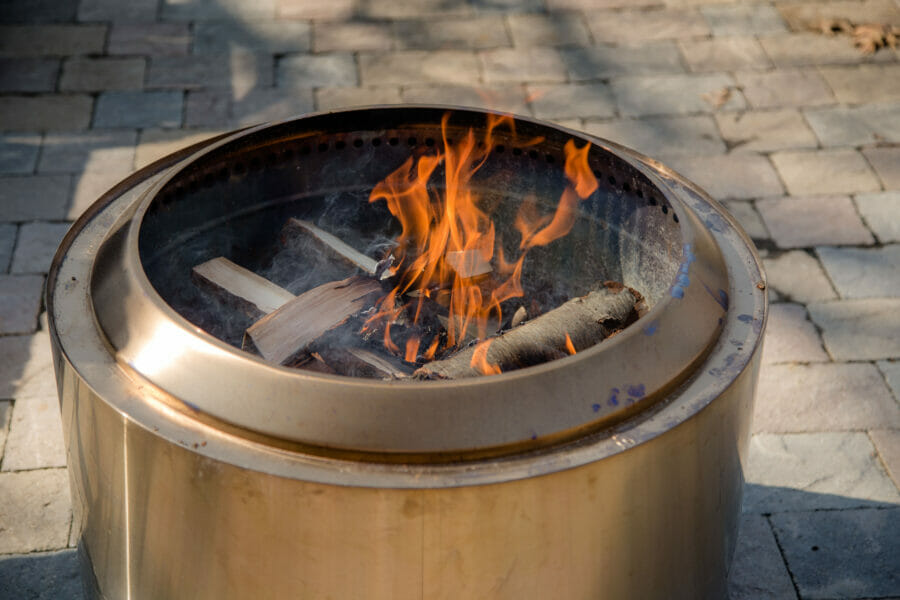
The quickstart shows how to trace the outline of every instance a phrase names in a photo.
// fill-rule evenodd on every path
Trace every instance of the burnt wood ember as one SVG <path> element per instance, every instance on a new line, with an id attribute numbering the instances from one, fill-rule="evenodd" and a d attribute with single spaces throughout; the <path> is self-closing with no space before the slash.
<path id="1" fill-rule="evenodd" d="M 327 331 L 372 305 L 377 298 L 384 293 L 381 285 L 373 279 L 355 276 L 341 281 L 326 283 L 303 293 L 253 324 L 246 332 L 254 347 L 265 359 L 281 365 L 305 352 L 308 346 Z"/>
<path id="2" fill-rule="evenodd" d="M 294 294 L 249 270 L 242 267 L 223 257 L 217 257 L 194 267 L 192 274 L 194 280 L 221 298 L 227 303 L 235 305 L 251 317 L 258 318 L 276 310 L 287 302 L 295 298 Z"/>
<path id="3" fill-rule="evenodd" d="M 640 297 L 628 288 L 613 284 L 584 296 L 570 300 L 534 319 L 478 344 L 467 348 L 449 358 L 431 362 L 415 371 L 415 377 L 423 379 L 452 379 L 477 376 L 483 373 L 478 367 L 476 354 L 480 347 L 486 363 L 505 371 L 537 364 L 558 358 L 572 351 L 566 348 L 569 339 L 575 350 L 583 350 L 605 339 L 637 318 L 635 307 Z M 490 344 L 484 352 L 484 344 Z"/>

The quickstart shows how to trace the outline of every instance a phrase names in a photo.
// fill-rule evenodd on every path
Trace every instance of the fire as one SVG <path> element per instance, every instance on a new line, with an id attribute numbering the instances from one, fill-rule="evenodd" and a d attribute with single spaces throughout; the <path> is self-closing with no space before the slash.
<path id="1" fill-rule="evenodd" d="M 477 370 L 484 375 L 499 374 L 501 370 L 498 365 L 490 363 L 487 359 L 487 354 L 493 339 L 487 339 L 476 346 L 471 359 L 470 366 Z"/>
<path id="2" fill-rule="evenodd" d="M 576 350 L 572 341 L 567 331 L 565 337 L 565 345 L 567 352 L 571 355 L 576 354 Z"/>
<path id="3" fill-rule="evenodd" d="M 524 296 L 521 281 L 524 258 L 530 248 L 545 245 L 566 235 L 574 225 L 579 202 L 592 194 L 599 186 L 588 165 L 589 143 L 579 149 L 572 139 L 565 146 L 565 172 L 568 182 L 553 215 L 541 215 L 536 199 L 528 197 L 521 204 L 514 225 L 521 237 L 519 256 L 511 259 L 504 256 L 491 215 L 482 207 L 472 179 L 485 163 L 494 148 L 497 128 L 506 127 L 515 135 L 513 120 L 509 115 L 490 115 L 483 139 L 479 143 L 473 129 L 453 144 L 448 140 L 449 113 L 442 120 L 442 144 L 412 157 L 372 189 L 369 202 L 383 201 L 402 227 L 393 251 L 395 287 L 379 302 L 377 312 L 368 318 L 364 329 L 383 327 L 384 344 L 393 353 L 410 362 L 433 358 L 439 351 L 458 347 L 468 335 L 483 339 L 489 335 L 489 323 L 502 323 L 501 303 L 509 299 Z M 421 355 L 422 337 L 414 334 L 408 337 L 402 352 L 391 336 L 391 329 L 405 313 L 405 324 L 414 328 L 422 320 L 428 302 L 438 304 L 448 311 L 444 340 L 434 335 Z M 486 354 L 491 340 L 485 340 L 476 348 L 472 366 L 484 373 L 499 373 L 499 367 L 487 363 Z M 443 189 L 429 183 L 438 177 Z M 542 140 L 531 140 L 523 145 L 531 145 Z"/>

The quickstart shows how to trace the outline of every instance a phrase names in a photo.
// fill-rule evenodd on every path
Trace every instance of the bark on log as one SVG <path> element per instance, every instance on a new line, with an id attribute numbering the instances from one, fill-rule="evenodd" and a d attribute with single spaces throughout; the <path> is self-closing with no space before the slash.
<path id="1" fill-rule="evenodd" d="M 638 298 L 629 288 L 602 288 L 583 297 L 572 299 L 534 319 L 492 338 L 486 354 L 487 362 L 505 371 L 541 363 L 566 355 L 566 336 L 568 335 L 577 351 L 593 346 L 627 324 L 636 317 L 635 308 Z M 454 379 L 477 376 L 482 373 L 472 365 L 475 352 L 484 342 L 477 345 L 469 347 L 446 359 L 431 362 L 415 371 L 414 376 L 421 379 Z"/>
<path id="2" fill-rule="evenodd" d="M 220 296 L 227 302 L 235 305 L 252 317 L 259 317 L 274 311 L 296 297 L 292 293 L 253 272 L 238 265 L 223 257 L 217 257 L 194 267 L 193 272 L 194 279 Z"/>

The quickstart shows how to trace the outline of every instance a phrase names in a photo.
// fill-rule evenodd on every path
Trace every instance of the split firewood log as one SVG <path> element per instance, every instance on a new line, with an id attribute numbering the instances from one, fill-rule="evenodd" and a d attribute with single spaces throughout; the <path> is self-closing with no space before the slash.
<path id="1" fill-rule="evenodd" d="M 285 231 L 289 233 L 296 232 L 306 235 L 332 256 L 353 267 L 360 269 L 366 274 L 377 279 L 387 279 L 390 275 L 390 271 L 381 267 L 379 262 L 360 252 L 336 236 L 307 221 L 295 218 L 290 218 L 285 225 Z"/>
<path id="2" fill-rule="evenodd" d="M 489 365 L 505 371 L 542 363 L 571 353 L 571 347 L 579 351 L 598 343 L 637 318 L 636 304 L 640 301 L 640 295 L 620 284 L 612 284 L 584 296 L 570 300 L 534 319 L 461 351 L 450 357 L 428 363 L 415 371 L 414 377 L 421 379 L 454 379 L 482 375 L 477 363 L 482 359 Z M 486 353 L 483 346 L 489 342 Z M 477 356 L 480 348 L 482 355 Z"/>
<path id="3" fill-rule="evenodd" d="M 194 267 L 192 273 L 194 280 L 214 293 L 226 302 L 234 305 L 250 316 L 256 318 L 274 311 L 296 297 L 292 293 L 249 270 L 242 267 L 223 257 L 217 257 Z"/>

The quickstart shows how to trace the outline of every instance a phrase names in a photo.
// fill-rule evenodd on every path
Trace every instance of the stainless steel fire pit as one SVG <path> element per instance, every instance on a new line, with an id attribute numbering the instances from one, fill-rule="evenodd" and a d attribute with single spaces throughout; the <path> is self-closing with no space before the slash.
<path id="1" fill-rule="evenodd" d="M 572 356 L 502 374 L 455 381 L 379 381 L 306 372 L 266 363 L 237 347 L 244 322 L 195 309 L 204 302 L 190 284 L 191 266 L 222 255 L 259 272 L 272 261 L 264 249 L 287 217 L 299 216 L 346 227 L 360 244 L 391 233 L 390 214 L 365 200 L 371 188 L 414 152 L 442 144 L 441 117 L 450 110 L 449 138 L 485 128 L 486 113 L 464 109 L 408 106 L 371 108 L 324 114 L 248 129 L 197 145 L 142 170 L 106 194 L 71 228 L 54 261 L 48 280 L 48 305 L 82 562 L 89 593 L 98 598 L 723 598 L 740 505 L 743 468 L 766 309 L 765 284 L 757 255 L 731 217 L 697 187 L 654 161 L 610 142 L 523 118 L 498 133 L 489 163 L 474 184 L 503 211 L 530 193 L 543 198 L 562 178 L 563 146 L 571 139 L 590 144 L 588 163 L 600 186 L 581 206 L 571 233 L 530 258 L 529 269 L 574 296 L 598 280 L 614 279 L 640 290 L 650 310 L 618 335 Z"/>

